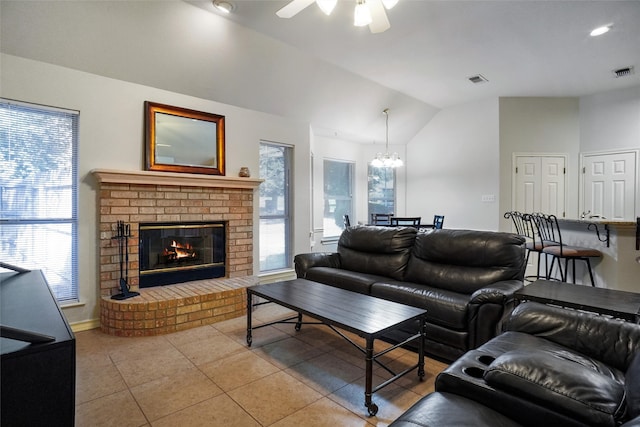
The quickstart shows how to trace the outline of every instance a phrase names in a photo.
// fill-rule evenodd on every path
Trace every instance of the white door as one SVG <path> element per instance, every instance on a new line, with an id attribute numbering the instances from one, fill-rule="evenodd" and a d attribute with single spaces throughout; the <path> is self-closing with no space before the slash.
<path id="1" fill-rule="evenodd" d="M 559 217 L 565 217 L 565 188 L 566 162 L 565 157 L 559 156 L 515 156 L 514 193 L 514 210 L 525 213 L 542 212 L 548 214 L 553 214 Z"/>
<path id="2" fill-rule="evenodd" d="M 587 216 L 597 215 L 607 219 L 626 220 L 633 220 L 637 217 L 635 213 L 636 199 L 636 183 L 637 151 L 602 154 L 586 154 L 582 156 L 582 169 L 584 181 L 583 186 L 583 212 L 588 213 Z"/>
<path id="3" fill-rule="evenodd" d="M 541 212 L 547 214 L 553 214 L 561 218 L 565 216 L 566 157 L 550 155 L 541 156 L 515 155 L 514 160 L 515 166 L 513 180 L 514 184 L 513 203 L 513 209 L 525 213 Z M 534 256 L 529 256 L 525 277 L 536 276 L 538 259 Z M 544 263 L 541 267 L 541 274 L 545 271 L 547 267 Z"/>

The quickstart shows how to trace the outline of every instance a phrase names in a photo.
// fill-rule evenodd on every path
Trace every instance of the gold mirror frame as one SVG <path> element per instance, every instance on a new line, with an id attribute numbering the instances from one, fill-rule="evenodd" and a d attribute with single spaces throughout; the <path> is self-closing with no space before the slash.
<path id="1" fill-rule="evenodd" d="M 225 175 L 225 116 L 203 112 L 146 101 L 145 106 L 145 143 L 146 170 L 155 171 L 218 175 Z"/>

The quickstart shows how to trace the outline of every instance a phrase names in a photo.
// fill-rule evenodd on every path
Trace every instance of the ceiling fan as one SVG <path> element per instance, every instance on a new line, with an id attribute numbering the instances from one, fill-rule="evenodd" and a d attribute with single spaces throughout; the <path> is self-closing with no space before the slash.
<path id="1" fill-rule="evenodd" d="M 357 0 L 354 12 L 354 26 L 363 26 L 368 25 L 371 33 L 380 33 L 385 31 L 390 28 L 390 24 L 386 14 L 385 9 L 390 9 L 397 4 L 398 0 Z M 315 2 L 325 14 L 330 15 L 338 1 L 336 0 L 293 0 L 277 11 L 276 15 L 281 18 L 291 18 L 310 5 Z"/>

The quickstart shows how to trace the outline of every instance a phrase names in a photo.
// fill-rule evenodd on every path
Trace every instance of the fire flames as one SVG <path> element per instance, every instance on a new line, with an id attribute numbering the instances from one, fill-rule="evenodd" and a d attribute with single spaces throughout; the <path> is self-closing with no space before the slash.
<path id="1" fill-rule="evenodd" d="M 171 261 L 183 259 L 188 258 L 196 258 L 197 255 L 191 244 L 187 243 L 179 243 L 174 240 L 171 245 L 163 250 L 162 256 Z"/>

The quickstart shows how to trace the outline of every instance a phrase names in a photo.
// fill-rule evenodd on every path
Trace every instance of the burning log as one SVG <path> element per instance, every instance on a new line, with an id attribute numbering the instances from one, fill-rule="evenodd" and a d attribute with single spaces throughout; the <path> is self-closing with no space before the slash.
<path id="1" fill-rule="evenodd" d="M 192 245 L 188 243 L 179 243 L 174 240 L 169 247 L 165 248 L 162 253 L 162 257 L 165 259 L 165 262 L 174 261 L 178 261 L 182 259 L 189 259 L 196 258 L 197 255 Z"/>

